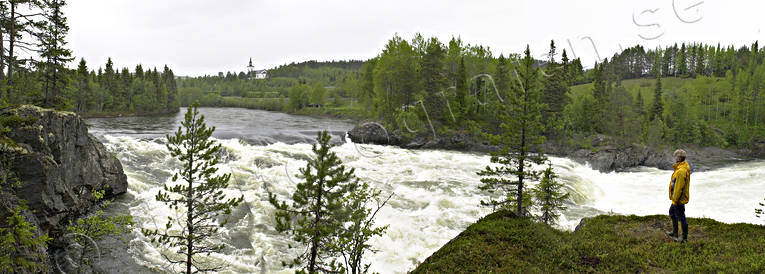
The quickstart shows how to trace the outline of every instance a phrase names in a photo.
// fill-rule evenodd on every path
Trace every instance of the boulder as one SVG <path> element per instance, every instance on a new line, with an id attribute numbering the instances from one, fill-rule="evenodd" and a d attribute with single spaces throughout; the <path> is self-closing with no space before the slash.
<path id="1" fill-rule="evenodd" d="M 0 116 L 16 115 L 25 118 L 32 118 L 33 123 L 11 129 L 6 135 L 16 143 L 18 147 L 2 151 L 11 169 L 23 184 L 15 191 L 17 197 L 25 200 L 37 219 L 41 232 L 58 231 L 65 222 L 86 213 L 95 202 L 92 196 L 93 191 L 104 190 L 106 199 L 127 191 L 127 178 L 120 163 L 115 156 L 111 155 L 95 137 L 89 134 L 83 119 L 74 113 L 58 111 L 25 105 L 17 108 L 0 110 Z"/>
<path id="2" fill-rule="evenodd" d="M 355 143 L 371 144 L 386 145 L 398 145 L 400 144 L 398 136 L 392 134 L 382 125 L 378 123 L 374 122 L 368 122 L 355 127 L 350 131 L 348 133 L 348 137 Z"/>

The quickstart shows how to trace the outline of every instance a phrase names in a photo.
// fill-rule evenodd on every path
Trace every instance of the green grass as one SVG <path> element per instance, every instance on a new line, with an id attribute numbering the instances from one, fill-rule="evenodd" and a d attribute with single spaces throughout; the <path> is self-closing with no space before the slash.
<path id="1" fill-rule="evenodd" d="M 746 224 L 726 224 L 704 218 L 700 219 L 690 218 L 689 242 L 681 244 L 670 241 L 663 233 L 669 229 L 669 217 L 660 215 L 646 216 L 598 216 L 587 221 L 581 229 L 575 232 L 560 231 L 524 218 L 518 218 L 508 211 L 500 211 L 482 218 L 436 252 L 415 269 L 412 273 L 504 273 L 615 272 L 683 272 L 687 273 L 714 272 L 756 273 L 765 271 L 765 226 Z"/>
<path id="2" fill-rule="evenodd" d="M 628 92 L 634 96 L 640 91 L 646 103 L 652 103 L 653 99 L 653 93 L 656 81 L 656 78 L 640 78 L 636 79 L 623 80 L 622 84 Z M 666 77 L 662 79 L 662 90 L 666 93 L 671 90 L 676 90 L 681 88 L 685 85 L 695 80 L 694 78 Z M 570 90 L 571 96 L 578 96 L 587 93 L 591 94 L 593 86 L 592 82 L 584 84 L 571 86 Z"/>

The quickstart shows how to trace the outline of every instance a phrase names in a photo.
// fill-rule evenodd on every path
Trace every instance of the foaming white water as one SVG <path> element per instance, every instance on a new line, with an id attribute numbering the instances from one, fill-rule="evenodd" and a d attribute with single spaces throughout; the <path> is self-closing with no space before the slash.
<path id="1" fill-rule="evenodd" d="M 480 200 L 488 198 L 488 193 L 479 191 L 480 179 L 475 173 L 490 162 L 487 155 L 433 150 L 407 150 L 389 146 L 357 145 L 349 142 L 333 149 L 347 166 L 355 168 L 358 177 L 387 193 L 395 193 L 389 204 L 378 214 L 377 225 L 390 225 L 386 234 L 373 240 L 373 245 L 380 252 L 367 256 L 373 271 L 384 273 L 402 273 L 410 270 L 480 217 L 489 213 L 489 209 L 479 206 Z M 264 146 L 254 146 L 232 139 L 220 141 L 226 149 L 218 171 L 234 173 L 227 193 L 233 196 L 244 195 L 245 203 L 237 209 L 217 240 L 227 244 L 227 248 L 217 257 L 231 265 L 228 270 L 239 273 L 267 272 L 272 273 L 291 273 L 292 269 L 284 269 L 280 263 L 301 251 L 290 239 L 274 230 L 273 208 L 267 201 L 266 188 L 284 200 L 288 199 L 298 180 L 295 176 L 311 154 L 310 144 L 289 145 L 281 143 Z M 665 214 L 668 207 L 667 185 L 671 172 L 648 168 L 641 168 L 626 172 L 601 173 L 567 159 L 551 157 L 551 161 L 573 199 L 560 221 L 563 228 L 572 229 L 581 218 L 611 211 L 624 214 Z M 138 225 L 147 228 L 162 226 L 173 214 L 162 204 L 155 201 L 154 197 L 163 184 L 169 183 L 173 171 L 180 164 L 166 152 L 163 139 L 138 139 L 131 137 L 103 136 L 109 150 L 115 152 L 123 164 L 128 177 L 130 202 L 127 207 Z M 765 181 L 757 179 L 765 174 L 765 162 L 748 162 L 708 172 L 694 173 L 691 177 L 691 202 L 687 208 L 687 215 L 694 217 L 708 217 L 727 222 L 757 222 L 753 212 L 765 189 Z M 130 253 L 138 263 L 157 270 L 161 270 L 166 266 L 156 247 L 139 235 L 130 245 Z"/>

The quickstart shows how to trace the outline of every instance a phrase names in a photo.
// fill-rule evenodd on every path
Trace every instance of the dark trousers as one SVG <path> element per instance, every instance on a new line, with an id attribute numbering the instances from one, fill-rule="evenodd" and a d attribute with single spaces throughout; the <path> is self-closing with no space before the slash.
<path id="1" fill-rule="evenodd" d="M 680 204 L 676 205 L 671 205 L 669 209 L 669 213 L 670 217 L 674 220 L 679 220 L 682 224 L 686 224 L 687 226 L 687 222 L 685 214 L 685 208 L 683 204 Z"/>

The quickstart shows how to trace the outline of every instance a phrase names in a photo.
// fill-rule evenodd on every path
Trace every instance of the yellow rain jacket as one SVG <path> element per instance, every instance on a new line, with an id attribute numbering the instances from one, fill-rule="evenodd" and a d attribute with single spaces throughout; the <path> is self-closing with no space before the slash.
<path id="1" fill-rule="evenodd" d="M 690 173 L 691 173 L 689 164 L 685 161 L 677 163 L 673 165 L 674 172 L 672 175 L 669 187 L 669 197 L 673 205 L 683 204 L 687 204 L 689 200 L 689 191 Z"/>

